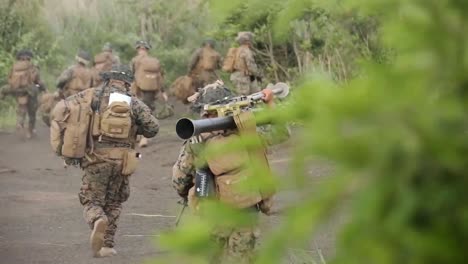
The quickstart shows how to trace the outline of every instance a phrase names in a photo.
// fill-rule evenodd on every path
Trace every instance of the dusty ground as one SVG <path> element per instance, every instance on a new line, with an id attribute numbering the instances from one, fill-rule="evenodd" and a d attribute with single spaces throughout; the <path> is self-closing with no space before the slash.
<path id="1" fill-rule="evenodd" d="M 181 141 L 176 136 L 174 130 L 175 119 L 161 121 L 161 133 L 153 140 L 151 146 L 143 150 L 143 161 L 131 180 L 131 195 L 129 201 L 125 203 L 116 237 L 118 256 L 105 259 L 92 259 L 88 242 L 89 230 L 82 217 L 82 208 L 78 201 L 77 195 L 80 185 L 82 172 L 75 168 L 63 168 L 61 160 L 52 153 L 48 143 L 48 132 L 45 126 L 39 126 L 37 139 L 23 142 L 13 134 L 4 132 L 0 134 L 0 262 L 9 264 L 26 263 L 84 263 L 141 263 L 164 253 L 155 246 L 153 240 L 163 231 L 173 228 L 174 221 L 180 207 L 175 202 L 179 199 L 170 185 L 171 167 L 177 157 Z M 333 254 L 335 230 L 334 225 L 343 221 L 338 219 L 323 227 L 311 243 L 311 249 L 296 249 L 303 254 L 311 255 L 317 259 L 318 255 L 316 251 L 318 247 L 325 256 Z M 285 174 L 287 170 L 288 144 L 275 148 L 270 155 L 274 169 Z M 319 163 L 312 166 L 311 174 L 313 181 L 319 183 L 327 179 L 330 170 L 328 166 Z M 277 202 L 281 206 L 296 199 L 294 191 L 281 191 L 277 197 Z M 268 219 L 262 218 L 268 225 L 273 226 L 281 220 L 280 216 L 273 216 Z M 305 263 L 291 256 L 288 263 Z"/>

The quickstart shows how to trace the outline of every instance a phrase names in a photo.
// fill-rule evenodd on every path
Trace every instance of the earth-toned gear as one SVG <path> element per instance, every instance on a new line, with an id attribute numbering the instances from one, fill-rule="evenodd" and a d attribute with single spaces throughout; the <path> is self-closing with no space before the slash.
<path id="1" fill-rule="evenodd" d="M 17 104 L 16 117 L 16 128 L 19 133 L 26 136 L 26 138 L 30 138 L 35 134 L 36 113 L 38 106 L 38 97 L 40 93 L 45 91 L 45 86 L 40 77 L 38 68 L 29 60 L 33 55 L 31 51 L 27 50 L 22 50 L 17 53 L 17 59 L 9 73 L 8 78 L 8 85 L 3 86 L 1 92 L 2 96 L 8 95 L 15 96 Z M 26 118 L 28 118 L 28 124 L 26 127 Z"/>
<path id="2" fill-rule="evenodd" d="M 199 113 L 202 111 L 204 105 L 216 102 L 216 101 L 224 99 L 235 96 L 235 94 L 225 86 L 217 83 L 213 83 L 206 86 L 201 90 L 199 92 L 200 94 L 197 99 L 193 104 L 191 108 L 194 112 Z"/>
<path id="3" fill-rule="evenodd" d="M 18 60 L 22 58 L 26 58 L 29 59 L 33 58 L 33 53 L 32 51 L 27 49 L 25 49 L 18 51 L 16 54 L 16 59 Z"/>
<path id="4" fill-rule="evenodd" d="M 155 136 L 158 132 L 159 128 L 158 122 L 146 105 L 129 93 L 121 82 L 111 82 L 104 86 L 89 89 L 65 99 L 66 104 L 58 104 L 53 110 L 51 124 L 51 143 L 54 150 L 62 149 L 60 155 L 65 156 L 66 152 L 74 155 L 78 161 L 77 163 L 85 172 L 78 198 L 83 206 L 84 217 L 92 231 L 91 242 L 94 257 L 100 257 L 114 255 L 114 239 L 120 214 L 122 209 L 122 203 L 128 199 L 130 194 L 129 177 L 137 168 L 139 154 L 134 150 L 138 134 L 150 138 Z M 109 78 L 127 81 L 131 72 L 126 67 L 114 67 Z M 85 142 L 85 156 L 73 154 L 80 146 L 73 147 L 74 142 Z M 72 146 L 71 150 L 66 151 L 65 145 Z M 113 100 L 114 96 L 118 96 L 120 100 Z M 86 127 L 81 125 L 81 123 L 90 124 Z M 82 137 L 86 140 L 77 140 Z M 79 119 L 83 122 L 75 122 Z"/>
<path id="5" fill-rule="evenodd" d="M 88 65 L 90 63 L 91 59 L 91 55 L 87 51 L 81 50 L 76 54 L 75 58 L 79 63 L 83 63 L 84 65 Z"/>
<path id="6" fill-rule="evenodd" d="M 251 32 L 246 31 L 244 32 L 239 32 L 236 38 L 236 40 L 239 44 L 243 45 L 244 44 L 253 42 L 254 34 Z"/>
<path id="7" fill-rule="evenodd" d="M 101 77 L 105 80 L 111 80 L 111 79 L 123 81 L 127 83 L 128 84 L 132 84 L 134 77 L 133 73 L 131 69 L 128 65 L 124 65 L 123 64 L 119 65 L 113 65 L 110 71 L 102 73 L 101 72 Z"/>
<path id="8" fill-rule="evenodd" d="M 142 47 L 148 50 L 152 48 L 152 46 L 146 41 L 140 40 L 136 42 L 135 45 L 135 49 L 141 48 Z"/>

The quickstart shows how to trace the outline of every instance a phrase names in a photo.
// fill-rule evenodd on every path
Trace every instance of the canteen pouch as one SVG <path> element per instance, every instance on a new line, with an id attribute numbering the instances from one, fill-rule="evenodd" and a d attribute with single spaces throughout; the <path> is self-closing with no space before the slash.
<path id="1" fill-rule="evenodd" d="M 139 153 L 138 153 L 134 150 L 129 150 L 124 154 L 123 158 L 122 167 L 122 175 L 127 176 L 129 176 L 134 173 L 138 165 L 139 161 Z"/>

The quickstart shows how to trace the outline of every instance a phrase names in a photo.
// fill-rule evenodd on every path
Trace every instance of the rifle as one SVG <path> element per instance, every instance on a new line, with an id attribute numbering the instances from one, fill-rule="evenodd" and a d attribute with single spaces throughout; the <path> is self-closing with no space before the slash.
<path id="1" fill-rule="evenodd" d="M 177 227 L 185 210 L 185 208 L 189 205 L 187 204 L 188 202 L 186 198 L 185 198 L 181 200 L 177 203 L 184 205 L 183 206 L 181 209 L 181 210 L 178 215 L 175 222 L 175 226 Z"/>
<path id="2" fill-rule="evenodd" d="M 182 139 L 187 139 L 205 132 L 209 132 L 218 130 L 235 129 L 236 125 L 233 118 L 233 115 L 237 115 L 243 111 L 251 109 L 261 102 L 264 95 L 261 91 L 247 96 L 241 96 L 230 98 L 225 98 L 203 106 L 203 110 L 207 112 L 216 112 L 218 117 L 214 118 L 209 118 L 198 120 L 193 120 L 186 118 L 179 119 L 176 125 L 176 134 Z M 285 98 L 289 93 L 289 86 L 284 83 L 276 83 L 271 89 L 277 98 Z"/>

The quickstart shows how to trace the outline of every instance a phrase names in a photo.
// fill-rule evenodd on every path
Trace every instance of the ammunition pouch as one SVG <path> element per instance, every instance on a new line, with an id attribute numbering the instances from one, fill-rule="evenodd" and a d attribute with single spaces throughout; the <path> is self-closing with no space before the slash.
<path id="1" fill-rule="evenodd" d="M 124 176 L 129 176 L 134 173 L 138 165 L 138 154 L 135 150 L 126 148 L 96 148 L 88 159 L 92 165 L 92 163 L 107 162 L 113 163 L 122 166 L 121 174 Z"/>

